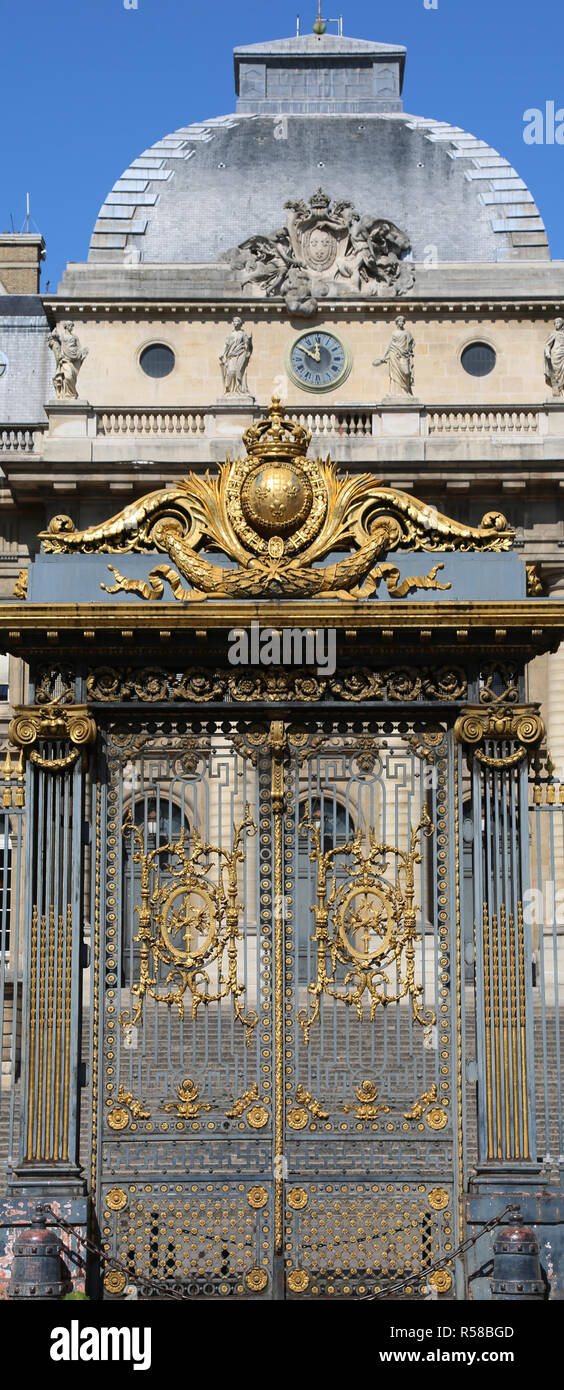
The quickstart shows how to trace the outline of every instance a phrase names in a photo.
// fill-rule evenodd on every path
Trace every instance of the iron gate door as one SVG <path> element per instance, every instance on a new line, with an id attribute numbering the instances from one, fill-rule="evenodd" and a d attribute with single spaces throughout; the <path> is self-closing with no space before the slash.
<path id="1" fill-rule="evenodd" d="M 430 718 L 398 718 L 398 710 L 305 717 L 303 706 L 296 718 L 252 720 L 229 715 L 106 718 L 94 797 L 92 1052 L 96 1079 L 93 1102 L 92 1173 L 102 1245 L 136 1276 L 178 1284 L 194 1296 L 271 1298 L 360 1297 L 402 1286 L 401 1297 L 455 1294 L 452 1258 L 462 1217 L 462 1025 L 458 819 L 459 773 L 451 727 Z M 104 1297 L 127 1297 L 127 1275 L 111 1268 L 104 1278 Z"/>

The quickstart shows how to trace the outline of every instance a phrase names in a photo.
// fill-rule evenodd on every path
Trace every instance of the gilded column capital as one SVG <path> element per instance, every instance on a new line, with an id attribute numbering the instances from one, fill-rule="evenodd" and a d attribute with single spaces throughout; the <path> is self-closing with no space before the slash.
<path id="1" fill-rule="evenodd" d="M 9 740 L 17 747 L 30 752 L 30 759 L 40 766 L 52 770 L 56 770 L 73 764 L 79 756 L 79 752 L 96 741 L 97 727 L 86 706 L 77 704 L 64 706 L 55 700 L 45 705 L 16 706 L 8 731 Z M 68 740 L 74 747 L 66 757 L 52 759 L 44 758 L 32 745 L 43 743 Z"/>
<path id="2" fill-rule="evenodd" d="M 469 759 L 474 757 L 486 767 L 501 770 L 517 765 L 536 751 L 545 734 L 545 726 L 536 705 L 515 705 L 487 708 L 475 704 L 464 709 L 455 723 L 455 738 L 464 748 Z M 485 742 L 494 743 L 510 743 L 518 745 L 509 752 L 501 752 L 497 756 L 486 754 L 482 746 Z"/>

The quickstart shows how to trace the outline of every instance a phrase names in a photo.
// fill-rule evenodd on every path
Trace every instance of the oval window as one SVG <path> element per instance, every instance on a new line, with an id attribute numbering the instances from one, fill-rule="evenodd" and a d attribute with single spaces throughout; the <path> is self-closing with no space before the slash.
<path id="1" fill-rule="evenodd" d="M 152 378 L 162 378 L 171 373 L 175 364 L 175 356 L 173 351 L 168 347 L 162 344 L 151 344 L 142 351 L 139 359 L 142 370 Z"/>
<path id="2" fill-rule="evenodd" d="M 466 372 L 476 377 L 483 377 L 492 372 L 496 364 L 496 353 L 489 345 L 481 342 L 469 344 L 463 351 L 461 357 L 462 366 Z"/>

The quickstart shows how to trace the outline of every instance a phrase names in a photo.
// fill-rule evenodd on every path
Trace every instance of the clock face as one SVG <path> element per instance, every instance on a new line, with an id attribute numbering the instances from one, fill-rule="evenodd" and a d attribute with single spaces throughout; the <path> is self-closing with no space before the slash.
<path id="1" fill-rule="evenodd" d="M 289 374 L 293 381 L 303 389 L 315 392 L 333 389 L 344 382 L 350 373 L 352 362 L 350 353 L 341 341 L 331 333 L 324 330 L 314 330 L 303 334 L 291 345 L 287 357 L 287 366 Z"/>

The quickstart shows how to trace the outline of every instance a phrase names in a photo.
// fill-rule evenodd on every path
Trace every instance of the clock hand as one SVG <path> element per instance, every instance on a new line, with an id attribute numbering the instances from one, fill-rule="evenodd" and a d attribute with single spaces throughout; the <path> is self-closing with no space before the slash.
<path id="1" fill-rule="evenodd" d="M 311 357 L 314 361 L 319 362 L 320 360 L 320 346 L 317 342 L 315 351 L 313 352 L 306 348 L 302 346 L 302 351 Z"/>

